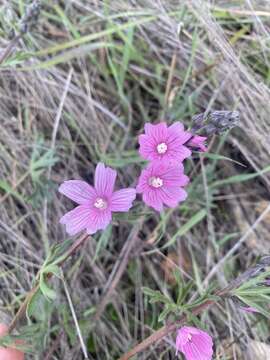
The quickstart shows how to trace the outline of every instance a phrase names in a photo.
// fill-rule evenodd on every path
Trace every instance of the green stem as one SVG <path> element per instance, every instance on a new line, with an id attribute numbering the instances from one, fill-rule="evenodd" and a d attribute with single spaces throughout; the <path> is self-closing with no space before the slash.
<path id="1" fill-rule="evenodd" d="M 17 325 L 20 319 L 24 317 L 26 313 L 28 305 L 32 298 L 39 288 L 39 284 L 38 281 L 37 281 L 34 287 L 29 291 L 20 307 L 12 321 L 9 326 L 8 333 L 9 331 L 9 333 L 13 331 Z M 63 266 L 63 265 L 67 259 L 73 255 L 82 244 L 86 241 L 89 236 L 88 234 L 83 234 L 82 236 L 77 239 L 67 252 L 63 259 L 62 260 L 59 264 L 59 266 Z M 48 273 L 47 275 L 47 279 L 50 279 L 53 275 L 52 273 Z"/>

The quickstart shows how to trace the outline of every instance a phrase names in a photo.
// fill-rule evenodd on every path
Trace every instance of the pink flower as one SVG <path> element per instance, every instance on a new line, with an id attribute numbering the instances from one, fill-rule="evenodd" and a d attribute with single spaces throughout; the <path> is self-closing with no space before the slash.
<path id="1" fill-rule="evenodd" d="M 190 141 L 188 141 L 187 146 L 192 148 L 197 149 L 202 152 L 206 152 L 207 150 L 207 146 L 206 148 L 205 142 L 207 139 L 207 137 L 204 137 L 196 135 L 192 137 Z"/>
<path id="2" fill-rule="evenodd" d="M 143 201 L 149 206 L 154 208 L 155 210 L 160 211 L 163 209 L 163 204 L 164 204 L 172 208 L 176 207 L 180 201 L 184 201 L 186 199 L 187 195 L 186 191 L 180 187 L 187 185 L 189 178 L 184 173 L 184 169 L 182 164 L 169 163 L 163 161 L 161 162 L 157 161 L 149 164 L 146 169 L 142 170 L 136 190 L 139 193 L 143 193 Z"/>
<path id="3" fill-rule="evenodd" d="M 112 220 L 112 212 L 127 212 L 131 207 L 136 195 L 135 189 L 129 188 L 113 191 L 117 174 L 116 171 L 108 167 L 106 168 L 103 163 L 99 163 L 96 168 L 94 183 L 94 187 L 83 181 L 77 180 L 73 180 L 65 181 L 59 188 L 59 192 L 63 194 L 78 204 L 79 206 L 65 214 L 60 220 L 61 223 L 66 225 L 66 230 L 69 235 L 74 235 L 84 229 L 86 229 L 87 233 L 92 234 L 101 229 L 105 229 Z"/>
<path id="4" fill-rule="evenodd" d="M 246 312 L 251 313 L 256 313 L 260 312 L 255 308 L 253 307 L 249 307 L 241 306 L 240 309 Z"/>
<path id="5" fill-rule="evenodd" d="M 155 125 L 148 123 L 145 124 L 145 134 L 139 135 L 139 142 L 140 146 L 139 151 L 140 155 L 145 159 L 152 161 L 153 160 L 166 160 L 164 161 L 172 160 L 180 162 L 191 155 L 191 150 L 184 144 L 193 136 L 189 133 L 184 131 L 184 126 L 180 122 L 176 122 L 168 127 L 166 123 L 162 122 Z"/>
<path id="6" fill-rule="evenodd" d="M 176 341 L 176 355 L 179 351 L 184 354 L 187 360 L 211 360 L 213 355 L 213 342 L 211 337 L 205 332 L 197 328 L 185 326 L 178 330 Z"/>

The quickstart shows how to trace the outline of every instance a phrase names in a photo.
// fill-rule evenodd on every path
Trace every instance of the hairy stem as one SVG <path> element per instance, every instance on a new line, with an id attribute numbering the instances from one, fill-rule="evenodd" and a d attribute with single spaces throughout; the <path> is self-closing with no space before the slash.
<path id="1" fill-rule="evenodd" d="M 20 320 L 21 319 L 25 316 L 27 309 L 27 307 L 33 296 L 37 291 L 39 289 L 39 285 L 38 281 L 37 281 L 34 287 L 29 291 L 20 307 L 9 326 L 8 332 L 10 333 L 17 325 Z M 82 236 L 77 239 L 66 253 L 63 259 L 62 260 L 59 264 L 59 266 L 63 266 L 63 265 L 67 259 L 73 255 L 77 250 L 86 240 L 89 236 L 88 234 L 83 234 Z M 51 278 L 54 274 L 50 273 L 48 274 L 47 275 L 47 279 Z"/>
<path id="2" fill-rule="evenodd" d="M 25 298 L 25 299 L 21 305 L 15 316 L 10 324 L 8 329 L 8 333 L 12 332 L 12 331 L 16 326 L 18 322 L 21 318 L 25 316 L 28 304 L 31 300 L 33 296 L 39 288 L 39 285 L 37 284 L 31 289 Z"/>

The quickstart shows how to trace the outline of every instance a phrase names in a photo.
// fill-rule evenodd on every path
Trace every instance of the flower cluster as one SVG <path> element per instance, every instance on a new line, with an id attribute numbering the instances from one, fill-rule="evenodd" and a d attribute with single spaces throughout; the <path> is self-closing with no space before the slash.
<path id="1" fill-rule="evenodd" d="M 205 137 L 195 135 L 184 130 L 184 127 L 179 121 L 168 127 L 166 123 L 163 122 L 156 125 L 147 123 L 145 126 L 145 134 L 139 135 L 139 152 L 142 157 L 150 162 L 146 168 L 142 170 L 136 189 L 130 188 L 114 191 L 114 187 L 117 175 L 116 171 L 100 163 L 96 167 L 94 183 L 94 188 L 84 181 L 78 180 L 69 180 L 64 182 L 59 188 L 59 192 L 63 194 L 79 205 L 76 208 L 68 212 L 60 219 L 60 223 L 66 225 L 66 230 L 70 235 L 74 235 L 85 229 L 88 234 L 93 234 L 99 230 L 105 229 L 111 221 L 113 212 L 127 212 L 131 208 L 136 196 L 136 192 L 142 194 L 143 201 L 149 206 L 158 211 L 162 211 L 164 205 L 173 208 L 186 199 L 187 194 L 183 187 L 188 184 L 189 179 L 184 173 L 183 160 L 192 155 L 192 149 L 196 149 L 200 151 L 206 151 L 205 141 Z"/>
<path id="2" fill-rule="evenodd" d="M 148 166 L 142 172 L 139 178 L 139 182 L 136 189 L 138 193 L 142 193 L 143 201 L 149 206 L 158 211 L 162 211 L 164 205 L 173 208 L 186 199 L 187 194 L 183 187 L 188 184 L 189 178 L 184 173 L 184 169 L 183 162 L 186 158 L 190 157 L 192 153 L 191 149 L 196 149 L 202 151 L 206 151 L 206 147 L 204 143 L 207 138 L 195 135 L 184 130 L 184 126 L 180 122 L 176 122 L 168 127 L 166 123 L 162 122 L 155 125 L 147 123 L 145 126 L 145 134 L 139 135 L 139 143 L 140 145 L 139 152 L 142 157 L 150 162 Z"/>

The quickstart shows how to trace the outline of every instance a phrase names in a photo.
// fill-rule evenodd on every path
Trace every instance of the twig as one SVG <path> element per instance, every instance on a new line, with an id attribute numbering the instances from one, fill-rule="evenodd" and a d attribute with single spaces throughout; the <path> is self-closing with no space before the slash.
<path id="1" fill-rule="evenodd" d="M 232 8 L 224 8 L 216 6 L 211 6 L 212 10 L 216 11 L 225 12 L 231 14 L 236 14 L 246 16 L 261 16 L 270 17 L 270 13 L 269 11 L 251 10 L 240 9 Z"/>
<path id="2" fill-rule="evenodd" d="M 169 99 L 170 91 L 172 83 L 174 71 L 175 69 L 177 56 L 176 53 L 174 53 L 172 58 L 170 68 L 168 77 L 166 85 L 165 96 L 165 103 L 167 107 L 169 104 Z"/>
<path id="3" fill-rule="evenodd" d="M 24 317 L 26 313 L 27 309 L 27 307 L 32 298 L 39 288 L 39 283 L 36 283 L 34 287 L 30 290 L 25 299 L 21 305 L 15 316 L 9 326 L 8 332 L 10 333 L 16 326 L 20 319 Z M 86 240 L 89 236 L 88 234 L 83 234 L 82 236 L 77 239 L 67 252 L 62 261 L 57 265 L 62 266 L 64 266 L 63 265 L 67 259 L 73 255 L 76 251 Z M 50 273 L 47 275 L 47 279 L 50 279 L 53 275 L 54 274 Z"/>
<path id="4" fill-rule="evenodd" d="M 27 295 L 24 301 L 17 312 L 15 316 L 10 324 L 8 329 L 8 333 L 12 332 L 12 331 L 16 326 L 18 322 L 21 318 L 25 316 L 27 309 L 28 304 L 31 300 L 34 295 L 39 288 L 39 286 L 38 284 L 34 286 Z"/>
<path id="5" fill-rule="evenodd" d="M 82 335 L 77 318 L 75 311 L 70 294 L 69 293 L 68 289 L 64 276 L 63 271 L 62 274 L 62 280 L 64 287 L 64 288 L 68 302 L 70 309 L 75 325 L 76 329 L 80 342 L 82 351 L 85 359 L 89 359 L 88 357 L 86 345 L 85 344 Z"/>
<path id="6" fill-rule="evenodd" d="M 62 337 L 64 333 L 64 332 L 62 329 L 61 331 L 53 343 L 49 351 L 46 355 L 44 359 L 45 360 L 50 360 L 54 353 L 58 347 L 60 343 Z"/>

